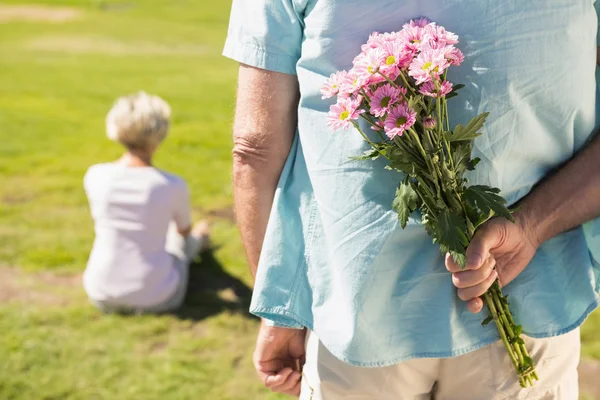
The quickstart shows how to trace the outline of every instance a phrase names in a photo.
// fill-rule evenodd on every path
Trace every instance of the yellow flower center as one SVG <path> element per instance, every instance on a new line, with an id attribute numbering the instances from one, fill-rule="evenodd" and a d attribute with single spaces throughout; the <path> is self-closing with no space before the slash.
<path id="1" fill-rule="evenodd" d="M 393 65 L 396 61 L 396 60 L 395 56 L 391 55 L 387 57 L 386 61 L 386 65 Z"/>
<path id="2" fill-rule="evenodd" d="M 417 39 L 413 39 L 412 42 L 413 43 L 417 44 L 415 43 L 421 43 L 421 41 Z"/>
<path id="3" fill-rule="evenodd" d="M 376 72 L 375 68 L 371 65 L 369 65 L 367 69 L 370 74 L 374 74 Z"/>
<path id="4" fill-rule="evenodd" d="M 427 62 L 422 66 L 422 70 L 426 70 L 430 68 L 431 68 L 432 64 L 433 66 L 432 62 Z"/>
<path id="5" fill-rule="evenodd" d="M 386 107 L 388 106 L 391 99 L 391 97 L 389 96 L 385 96 L 387 97 L 382 98 L 381 103 L 381 107 Z"/>
<path id="6" fill-rule="evenodd" d="M 341 111 L 339 118 L 340 120 L 344 120 L 348 119 L 350 113 L 348 113 L 350 112 L 346 110 L 342 112 Z"/>
<path id="7" fill-rule="evenodd" d="M 406 124 L 407 121 L 405 117 L 401 116 L 396 121 L 396 127 L 398 127 L 398 128 L 403 125 Z"/>

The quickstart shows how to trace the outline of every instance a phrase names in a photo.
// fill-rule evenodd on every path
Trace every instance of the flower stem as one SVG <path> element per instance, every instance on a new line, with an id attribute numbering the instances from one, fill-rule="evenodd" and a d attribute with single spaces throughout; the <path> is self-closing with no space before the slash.
<path id="1" fill-rule="evenodd" d="M 362 136 L 367 143 L 373 148 L 377 150 L 378 150 L 378 146 L 367 137 L 367 136 L 362 130 L 357 122 L 353 121 L 352 123 Z"/>

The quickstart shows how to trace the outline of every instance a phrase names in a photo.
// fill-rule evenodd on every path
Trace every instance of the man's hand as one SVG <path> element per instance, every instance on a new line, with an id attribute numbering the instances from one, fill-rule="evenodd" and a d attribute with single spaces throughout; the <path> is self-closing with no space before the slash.
<path id="1" fill-rule="evenodd" d="M 476 232 L 467 250 L 467 267 L 462 271 L 449 255 L 446 256 L 446 267 L 452 273 L 452 281 L 458 289 L 458 297 L 467 302 L 467 308 L 474 313 L 478 313 L 483 308 L 483 302 L 480 297 L 487 291 L 498 276 L 500 286 L 505 286 L 513 280 L 522 272 L 532 259 L 539 244 L 534 235 L 528 230 L 527 226 L 519 216 L 515 214 L 516 220 L 515 224 L 503 218 L 495 218 L 482 225 Z"/>
<path id="2" fill-rule="evenodd" d="M 301 379 L 302 375 L 301 368 L 304 362 L 306 329 L 301 330 L 267 326 L 262 322 L 253 359 L 255 368 L 261 380 L 265 386 L 273 391 L 295 396 L 299 396 Z"/>

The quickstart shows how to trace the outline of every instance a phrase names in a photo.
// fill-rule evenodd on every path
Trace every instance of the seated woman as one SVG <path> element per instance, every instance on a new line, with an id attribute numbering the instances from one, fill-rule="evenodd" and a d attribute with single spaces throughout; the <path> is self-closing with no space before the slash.
<path id="1" fill-rule="evenodd" d="M 169 127 L 170 109 L 167 103 L 158 97 L 140 93 L 118 99 L 106 118 L 108 138 L 121 143 L 127 150 L 118 161 L 94 165 L 89 168 L 84 179 L 84 185 L 95 224 L 95 240 L 83 279 L 84 287 L 89 297 L 96 306 L 105 312 L 164 312 L 176 309 L 181 306 L 186 292 L 189 272 L 189 262 L 208 244 L 208 225 L 201 221 L 192 228 L 191 223 L 189 192 L 184 179 L 154 167 L 152 163 L 152 156 L 168 132 Z"/>

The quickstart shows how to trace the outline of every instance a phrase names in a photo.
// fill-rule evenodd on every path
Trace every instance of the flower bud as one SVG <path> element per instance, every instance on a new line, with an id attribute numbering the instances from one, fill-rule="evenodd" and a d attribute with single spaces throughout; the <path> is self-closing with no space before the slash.
<path id="1" fill-rule="evenodd" d="M 436 126 L 436 122 L 434 118 L 432 117 L 426 117 L 423 121 L 423 125 L 425 129 L 432 129 Z"/>

